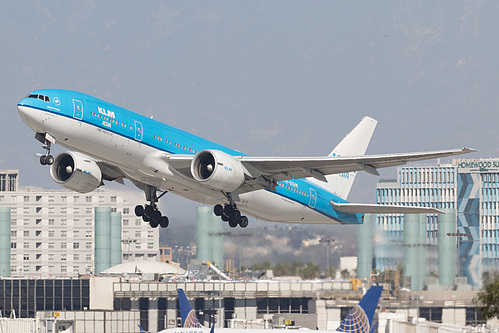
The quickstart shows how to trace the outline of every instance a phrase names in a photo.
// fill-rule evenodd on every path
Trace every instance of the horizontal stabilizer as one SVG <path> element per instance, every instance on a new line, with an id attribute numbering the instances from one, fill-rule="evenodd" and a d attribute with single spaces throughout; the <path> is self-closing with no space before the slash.
<path id="1" fill-rule="evenodd" d="M 436 208 L 393 205 L 366 204 L 348 203 L 338 203 L 331 201 L 332 207 L 337 211 L 345 213 L 372 214 L 389 214 L 393 213 L 424 214 L 435 214 L 442 213 L 444 212 Z"/>

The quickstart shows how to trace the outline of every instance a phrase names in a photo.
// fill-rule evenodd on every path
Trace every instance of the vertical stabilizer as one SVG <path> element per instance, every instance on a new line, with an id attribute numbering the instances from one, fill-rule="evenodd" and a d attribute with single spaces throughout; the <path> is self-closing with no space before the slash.
<path id="1" fill-rule="evenodd" d="M 377 121 L 371 117 L 365 116 L 357 126 L 348 134 L 344 138 L 328 156 L 360 156 L 365 154 L 377 123 Z M 357 172 L 349 172 L 345 173 L 335 174 L 326 176 L 328 183 L 320 185 L 344 199 L 346 199 L 352 187 Z"/>
<path id="2" fill-rule="evenodd" d="M 199 322 L 196 316 L 195 312 L 192 308 L 187 298 L 183 289 L 178 289 L 178 295 L 180 311 L 182 322 L 182 328 L 201 328 L 203 327 Z"/>
<path id="3" fill-rule="evenodd" d="M 370 333 L 374 315 L 376 309 L 380 298 L 383 287 L 381 286 L 372 286 L 363 297 L 360 301 L 358 305 L 355 306 L 341 323 L 337 330 L 338 332 L 363 333 Z"/>

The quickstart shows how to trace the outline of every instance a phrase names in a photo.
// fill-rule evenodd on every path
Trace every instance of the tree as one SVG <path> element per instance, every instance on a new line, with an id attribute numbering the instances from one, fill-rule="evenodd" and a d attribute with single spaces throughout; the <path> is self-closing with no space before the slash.
<path id="1" fill-rule="evenodd" d="M 481 313 L 483 319 L 489 319 L 495 317 L 499 318 L 499 275 L 497 275 L 487 283 L 486 283 L 482 289 L 473 300 L 474 303 L 479 306 L 479 310 Z"/>

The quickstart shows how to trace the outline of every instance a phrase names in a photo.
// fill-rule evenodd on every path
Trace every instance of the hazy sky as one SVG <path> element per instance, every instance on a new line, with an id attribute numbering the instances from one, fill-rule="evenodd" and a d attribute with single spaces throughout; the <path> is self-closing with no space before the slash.
<path id="1" fill-rule="evenodd" d="M 499 157 L 499 46 L 497 42 L 499 3 L 495 1 L 287 1 L 4 1 L 0 14 L 1 140 L 4 151 L 0 156 L 0 169 L 20 169 L 21 184 L 55 188 L 47 168 L 40 165 L 35 154 L 43 151 L 34 134 L 21 120 L 16 111 L 16 103 L 31 91 L 40 88 L 61 88 L 82 91 L 252 155 L 269 156 L 315 156 L 329 153 L 338 141 L 366 114 L 380 121 L 367 153 L 419 151 L 449 148 L 472 147 L 481 151 L 467 157 Z M 361 174 L 350 198 L 373 203 L 376 177 Z M 394 176 L 396 168 L 382 173 Z"/>

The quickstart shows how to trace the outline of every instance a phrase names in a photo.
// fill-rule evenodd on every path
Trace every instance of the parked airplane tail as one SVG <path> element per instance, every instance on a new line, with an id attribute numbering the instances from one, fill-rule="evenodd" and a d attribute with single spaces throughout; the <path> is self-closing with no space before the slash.
<path id="1" fill-rule="evenodd" d="M 348 134 L 342 140 L 328 156 L 360 156 L 365 154 L 377 123 L 377 121 L 371 117 L 365 116 L 357 126 Z M 337 195 L 341 198 L 346 199 L 353 184 L 357 172 L 350 172 L 346 173 L 342 173 L 325 176 L 328 182 L 327 184 L 321 183 L 321 185 Z"/>
<path id="2" fill-rule="evenodd" d="M 362 298 L 358 305 L 354 306 L 348 315 L 341 323 L 337 330 L 338 332 L 363 333 L 371 333 L 371 327 L 375 311 L 379 301 L 383 287 L 381 286 L 372 286 Z"/>
<path id="3" fill-rule="evenodd" d="M 182 328 L 201 328 L 203 327 L 199 322 L 196 316 L 195 312 L 192 308 L 183 290 L 179 288 L 178 290 L 178 295 L 179 301 L 180 311 L 182 322 Z"/>

